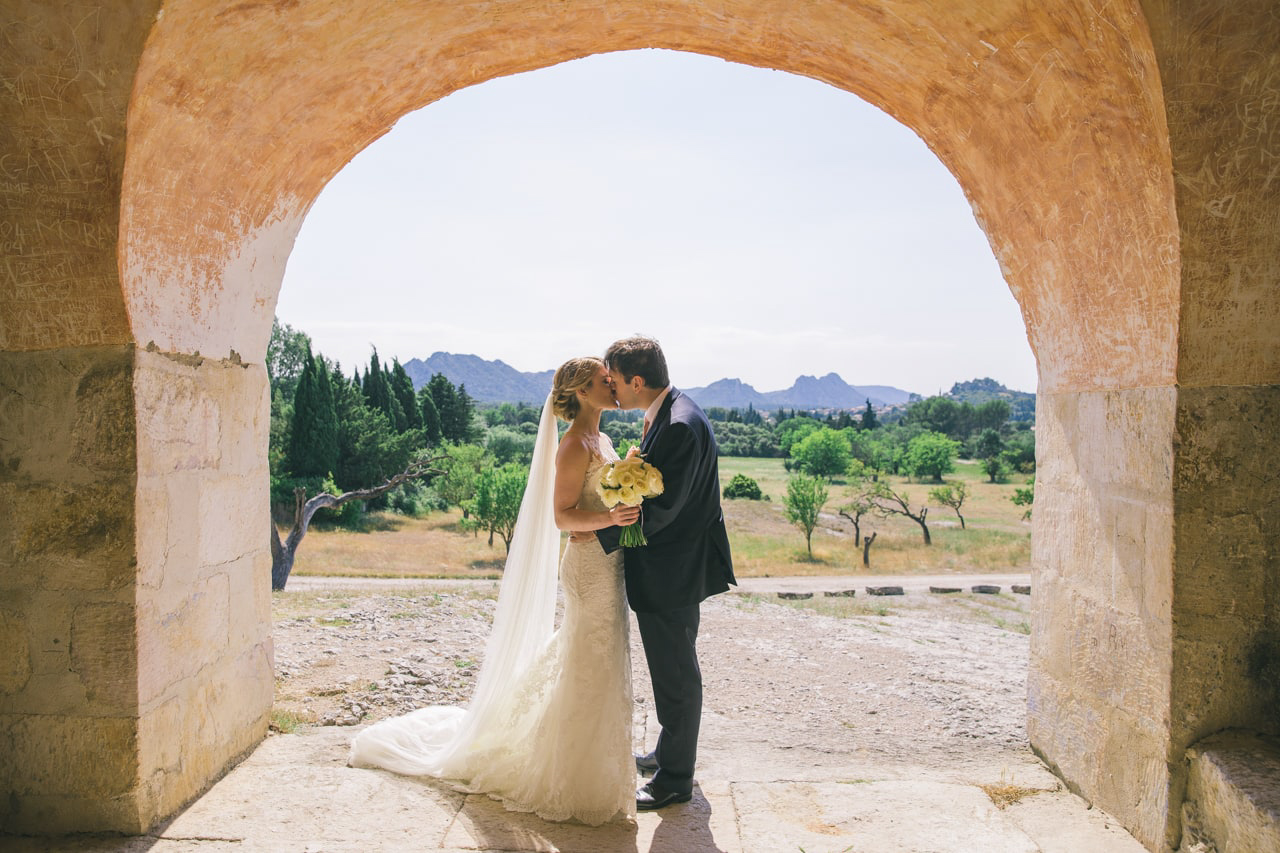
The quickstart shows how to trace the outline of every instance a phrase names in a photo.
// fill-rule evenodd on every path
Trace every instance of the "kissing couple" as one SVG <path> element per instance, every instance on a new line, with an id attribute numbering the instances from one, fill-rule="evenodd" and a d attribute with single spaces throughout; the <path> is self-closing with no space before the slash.
<path id="1" fill-rule="evenodd" d="M 691 800 L 702 703 L 702 682 L 696 651 L 700 602 L 736 583 L 721 506 L 716 443 L 709 421 L 699 406 L 670 384 L 665 357 L 656 340 L 638 336 L 614 342 L 603 356 L 570 359 L 557 370 L 542 414 L 529 475 L 502 580 L 495 618 L 474 693 L 467 707 L 432 706 L 374 724 L 354 737 L 348 764 L 445 779 L 463 792 L 489 794 L 513 811 L 532 812 L 545 819 L 594 825 Z M 638 452 L 661 473 L 665 488 L 639 508 L 620 503 L 608 509 L 598 485 L 605 467 L 619 459 L 608 436 L 599 430 L 601 412 L 618 407 L 644 410 L 644 433 Z M 654 753 L 632 755 L 632 702 L 628 607 L 635 611 L 650 673 L 660 731 Z M 622 528 L 638 521 L 648 542 L 644 546 L 620 548 Z M 558 568 L 565 609 L 560 627 L 554 629 Z M 570 424 L 559 442 L 557 416 Z M 653 777 L 637 789 L 637 770 Z M 561 530 L 570 534 L 561 557 Z"/>

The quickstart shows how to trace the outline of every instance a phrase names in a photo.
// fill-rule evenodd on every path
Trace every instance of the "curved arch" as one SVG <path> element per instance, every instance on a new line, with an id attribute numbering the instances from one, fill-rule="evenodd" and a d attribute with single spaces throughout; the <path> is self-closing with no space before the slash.
<path id="1" fill-rule="evenodd" d="M 167 4 L 147 43 L 130 106 L 121 218 L 121 276 L 134 337 L 166 351 L 221 355 L 233 349 L 261 361 L 288 252 L 310 205 L 333 174 L 403 115 L 467 85 L 600 52 L 648 47 L 685 50 L 806 75 L 857 94 L 915 130 L 961 182 L 1024 315 L 1044 391 L 1170 385 L 1176 363 L 1179 268 L 1171 164 L 1155 59 L 1144 19 L 1136 4 L 1117 4 L 1087 15 L 1066 1 L 1030 9 L 1014 2 L 969 6 L 904 2 L 814 3 L 801 8 L 756 0 L 730 0 L 717 6 L 687 2 L 498 5 L 441 3 L 391 7 L 329 0 L 304 4 L 180 0 Z"/>

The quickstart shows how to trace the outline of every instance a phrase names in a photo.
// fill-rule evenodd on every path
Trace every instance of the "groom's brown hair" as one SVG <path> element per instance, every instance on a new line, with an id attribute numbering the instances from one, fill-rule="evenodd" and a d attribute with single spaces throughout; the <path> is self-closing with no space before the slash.
<path id="1" fill-rule="evenodd" d="M 640 376 L 649 389 L 660 390 L 669 385 L 669 376 L 665 357 L 659 344 L 655 339 L 638 335 L 617 341 L 608 348 L 603 359 L 609 371 L 620 373 L 627 382 L 633 377 Z"/>

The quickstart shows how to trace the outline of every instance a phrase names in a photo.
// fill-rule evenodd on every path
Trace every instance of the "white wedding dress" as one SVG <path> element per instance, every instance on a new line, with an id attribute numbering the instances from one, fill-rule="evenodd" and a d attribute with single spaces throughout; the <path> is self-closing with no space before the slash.
<path id="1" fill-rule="evenodd" d="M 607 556 L 597 542 L 568 543 L 558 567 L 565 609 L 560 629 L 552 631 L 555 605 L 555 561 L 559 540 L 551 512 L 556 426 L 548 399 L 499 598 L 498 608 L 475 693 L 467 708 L 435 706 L 377 723 L 355 736 L 349 761 L 352 766 L 378 767 L 409 775 L 429 775 L 452 781 L 460 790 L 491 795 L 513 811 L 532 812 L 550 821 L 574 820 L 591 826 L 635 814 L 636 776 L 631 748 L 632 704 L 629 628 L 620 552 Z M 583 482 L 579 507 L 595 510 L 605 509 L 594 487 L 606 460 L 594 453 Z"/>

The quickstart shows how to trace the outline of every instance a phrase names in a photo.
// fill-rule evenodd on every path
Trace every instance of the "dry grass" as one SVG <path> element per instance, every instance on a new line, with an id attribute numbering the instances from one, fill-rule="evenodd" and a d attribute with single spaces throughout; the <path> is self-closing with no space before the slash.
<path id="1" fill-rule="evenodd" d="M 829 486 L 830 498 L 813 537 L 813 558 L 806 553 L 803 534 L 786 520 L 783 508 L 787 474 L 780 459 L 721 458 L 720 467 L 722 485 L 739 472 L 756 479 L 770 501 L 726 500 L 725 512 L 733 547 L 736 573 L 742 577 L 827 575 L 844 572 L 893 574 L 1025 570 L 1030 566 L 1030 524 L 1021 520 L 1022 509 L 1008 500 L 1020 481 L 1003 484 L 989 484 L 973 462 L 958 462 L 956 472 L 946 477 L 948 483 L 964 482 L 970 494 L 962 510 L 967 526 L 962 530 L 952 509 L 931 506 L 927 518 L 933 544 L 925 547 L 920 526 L 901 516 L 863 516 L 861 527 L 863 535 L 878 534 L 870 552 L 870 569 L 863 568 L 861 548 L 853 544 L 853 525 L 837 513 L 849 498 L 849 486 L 837 481 Z M 913 508 L 927 502 L 928 492 L 938 484 L 912 482 L 894 476 L 892 485 L 910 496 Z"/>
<path id="2" fill-rule="evenodd" d="M 1010 784 L 984 785 L 979 786 L 988 796 L 998 809 L 1004 809 L 1019 802 L 1026 797 L 1039 793 L 1047 792 L 1046 789 L 1028 788 Z"/>
<path id="3" fill-rule="evenodd" d="M 772 501 L 725 500 L 725 510 L 734 556 L 735 570 L 739 577 L 794 576 L 877 573 L 892 574 L 987 571 L 1025 571 L 1030 565 L 1030 524 L 1021 520 L 1022 509 L 1008 500 L 1017 484 L 988 484 L 973 463 L 961 463 L 947 482 L 965 482 L 971 494 L 963 510 L 969 529 L 962 530 L 950 508 L 930 507 L 929 525 L 934 545 L 924 547 L 919 526 L 901 516 L 863 518 L 862 532 L 878 534 L 870 554 L 870 569 L 863 569 L 861 549 L 852 543 L 852 525 L 836 513 L 847 497 L 848 486 L 838 482 L 830 486 L 831 499 L 813 536 L 813 558 L 806 553 L 803 534 L 785 519 L 782 504 L 787 475 L 780 459 L 721 458 L 720 465 L 722 484 L 739 472 L 755 478 Z M 371 532 L 312 529 L 300 545 L 294 569 L 297 575 L 441 578 L 500 578 L 506 554 L 500 538 L 490 547 L 485 536 L 459 530 L 460 511 L 454 510 L 417 519 L 385 514 L 378 516 Z M 918 506 L 935 485 L 892 478 L 896 488 L 904 489 Z"/>
<path id="4" fill-rule="evenodd" d="M 454 510 L 417 519 L 387 514 L 379 519 L 378 529 L 368 532 L 311 529 L 299 547 L 293 572 L 300 575 L 335 576 L 446 578 L 467 578 L 480 579 L 500 577 L 507 553 L 499 537 L 490 548 L 486 536 L 459 530 L 460 511 Z"/>

